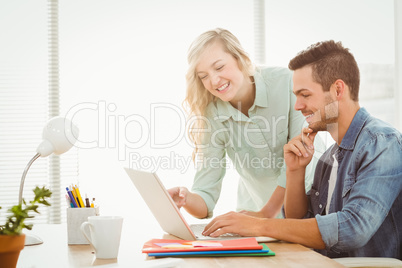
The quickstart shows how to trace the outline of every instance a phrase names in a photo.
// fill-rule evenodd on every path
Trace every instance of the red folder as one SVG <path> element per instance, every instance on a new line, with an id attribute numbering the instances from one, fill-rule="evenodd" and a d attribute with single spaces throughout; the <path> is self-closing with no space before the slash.
<path id="1" fill-rule="evenodd" d="M 219 243 L 223 246 L 211 247 L 204 247 L 182 248 L 162 248 L 159 244 L 173 244 L 178 243 L 183 245 L 190 242 L 194 242 L 195 241 L 181 240 L 154 239 L 153 239 L 145 243 L 142 250 L 143 253 L 173 252 L 198 251 L 207 251 L 220 250 L 218 251 L 227 250 L 259 250 L 263 249 L 263 246 L 258 244 L 255 238 L 245 238 L 241 239 L 236 239 L 213 241 L 207 241 L 210 242 L 214 242 Z"/>

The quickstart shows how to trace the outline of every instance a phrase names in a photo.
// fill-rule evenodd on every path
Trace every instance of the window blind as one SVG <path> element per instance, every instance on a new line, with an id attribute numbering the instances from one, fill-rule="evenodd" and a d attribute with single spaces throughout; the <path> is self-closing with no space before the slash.
<path id="1" fill-rule="evenodd" d="M 18 194 L 21 177 L 26 165 L 36 153 L 36 149 L 41 141 L 43 127 L 49 119 L 59 114 L 60 106 L 59 94 L 58 45 L 58 1 L 50 0 L 34 1 L 7 1 L 1 0 L 0 19 L 0 32 L 2 32 L 2 48 L 0 52 L 0 206 L 4 207 L 0 211 L 0 223 L 3 224 L 7 215 L 6 210 L 18 203 Z M 27 221 L 37 223 L 60 223 L 65 221 L 65 209 L 67 205 L 65 201 L 65 187 L 72 183 L 76 183 L 78 172 L 78 151 L 75 147 L 61 156 L 40 157 L 34 162 L 28 171 L 24 186 L 23 198 L 30 201 L 34 195 L 32 191 L 34 187 L 46 185 L 53 193 L 50 203 L 52 207 L 39 207 L 40 215 L 35 215 L 35 218 Z"/>
<path id="2" fill-rule="evenodd" d="M 40 72 L 39 68 L 35 70 L 28 68 L 24 69 L 22 66 L 8 67 L 3 66 L 0 71 L 0 168 L 0 176 L 1 188 L 0 203 L 2 207 L 1 214 L 1 223 L 3 223 L 6 215 L 5 210 L 18 203 L 18 196 L 20 180 L 24 169 L 29 160 L 34 156 L 36 147 L 41 142 L 41 127 L 46 121 L 46 105 L 47 107 L 45 80 L 44 72 Z M 47 160 L 44 161 L 38 161 L 31 168 L 28 174 L 24 189 L 24 193 L 23 197 L 27 200 L 33 198 L 33 193 L 26 189 L 33 189 L 35 185 L 42 185 L 46 183 Z M 37 217 L 37 221 L 44 222 L 47 216 L 45 210 L 41 215 Z"/>
<path id="3" fill-rule="evenodd" d="M 266 34 L 265 27 L 265 0 L 254 0 L 254 4 L 253 5 L 254 9 L 253 13 L 254 21 L 254 37 L 255 41 L 254 46 L 255 58 L 255 62 L 262 65 L 266 64 L 266 52 L 265 54 L 266 49 L 265 38 Z"/>

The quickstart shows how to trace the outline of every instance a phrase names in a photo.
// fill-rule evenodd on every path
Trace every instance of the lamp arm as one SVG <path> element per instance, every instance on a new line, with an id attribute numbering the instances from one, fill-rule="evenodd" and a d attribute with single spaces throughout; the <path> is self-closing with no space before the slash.
<path id="1" fill-rule="evenodd" d="M 22 176 L 20 184 L 19 197 L 19 204 L 22 204 L 22 197 L 24 185 L 26 175 L 30 167 L 35 160 L 40 157 L 40 153 L 37 153 L 29 162 L 25 168 L 25 169 Z"/>

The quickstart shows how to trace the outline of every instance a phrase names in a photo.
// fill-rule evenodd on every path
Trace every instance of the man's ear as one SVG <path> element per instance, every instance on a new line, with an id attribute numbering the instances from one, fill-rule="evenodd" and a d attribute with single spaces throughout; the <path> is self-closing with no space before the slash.
<path id="1" fill-rule="evenodd" d="M 333 85 L 334 87 L 337 100 L 340 100 L 344 95 L 346 89 L 346 85 L 343 80 L 339 79 L 337 79 L 334 83 Z"/>

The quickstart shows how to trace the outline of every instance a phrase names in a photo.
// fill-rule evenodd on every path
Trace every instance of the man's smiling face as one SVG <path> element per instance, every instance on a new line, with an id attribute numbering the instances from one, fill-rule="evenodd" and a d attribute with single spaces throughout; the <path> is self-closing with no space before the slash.
<path id="1" fill-rule="evenodd" d="M 330 91 L 324 91 L 321 85 L 313 80 L 312 71 L 312 67 L 308 65 L 294 71 L 293 76 L 293 91 L 296 96 L 295 110 L 301 111 L 303 115 L 304 115 L 309 126 L 315 132 L 322 131 L 326 131 L 328 125 L 336 123 L 338 118 L 338 103 L 334 94 L 333 95 L 334 89 L 332 84 Z"/>

